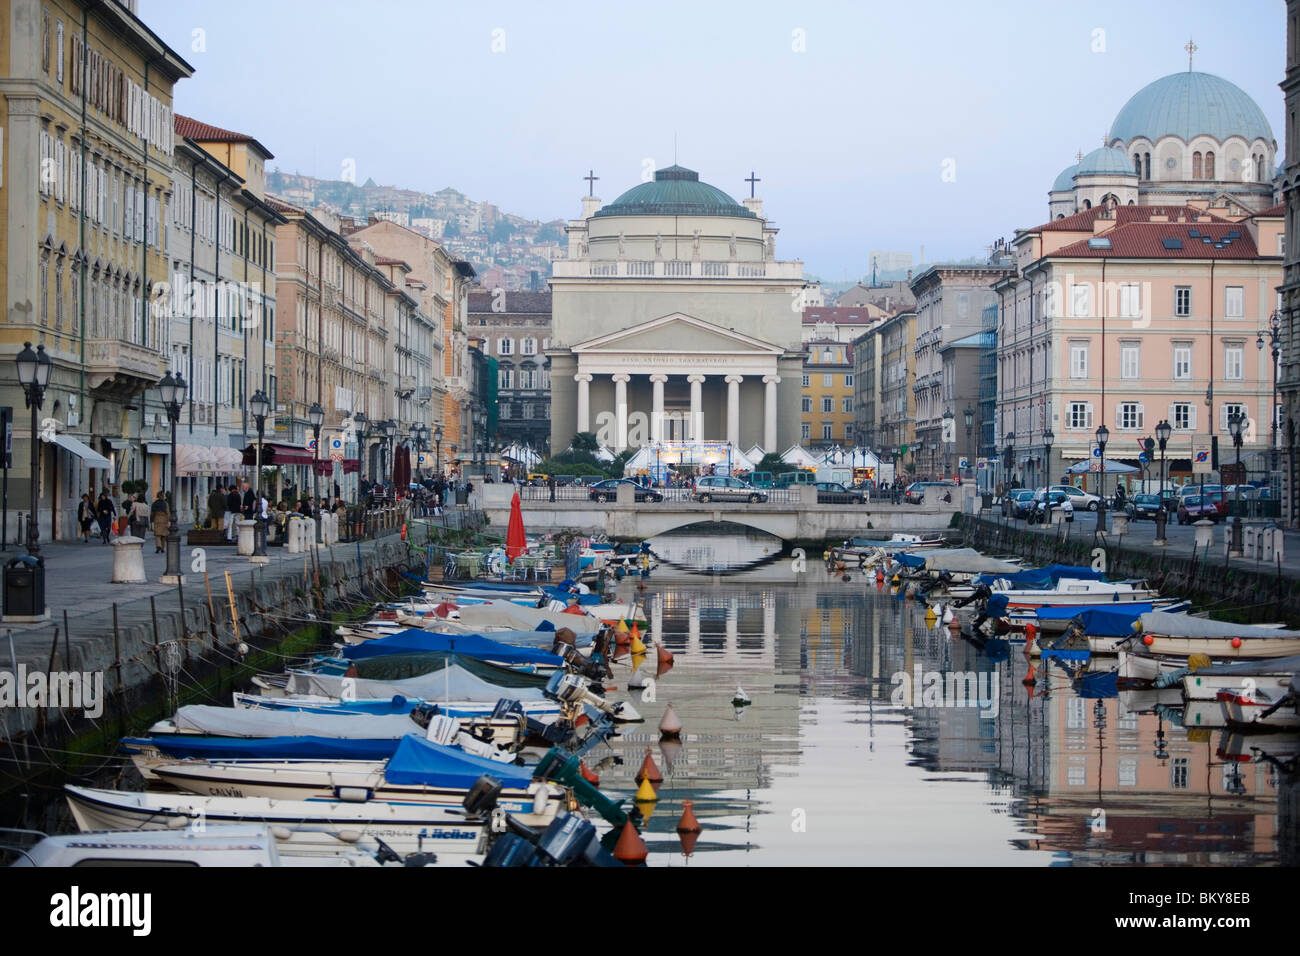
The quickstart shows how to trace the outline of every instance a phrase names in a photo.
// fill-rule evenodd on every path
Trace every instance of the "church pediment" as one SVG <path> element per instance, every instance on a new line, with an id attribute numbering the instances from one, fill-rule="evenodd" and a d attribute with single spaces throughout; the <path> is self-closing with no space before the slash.
<path id="1" fill-rule="evenodd" d="M 572 351 L 578 354 L 598 355 L 606 353 L 656 353 L 701 354 L 736 353 L 748 355 L 781 355 L 785 350 L 779 346 L 681 313 L 673 313 L 630 328 L 611 333 L 573 346 Z"/>

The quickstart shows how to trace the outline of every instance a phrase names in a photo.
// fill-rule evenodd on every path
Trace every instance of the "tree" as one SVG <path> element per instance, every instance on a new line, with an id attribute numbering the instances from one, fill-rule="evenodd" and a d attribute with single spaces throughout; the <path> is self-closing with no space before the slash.
<path id="1" fill-rule="evenodd" d="M 773 452 L 768 452 L 754 469 L 757 471 L 767 471 L 775 475 L 797 470 L 795 465 L 783 461 L 779 455 Z"/>
<path id="2" fill-rule="evenodd" d="M 589 431 L 576 433 L 571 443 L 571 449 L 576 452 L 585 452 L 593 454 L 599 450 L 599 442 L 595 433 Z"/>

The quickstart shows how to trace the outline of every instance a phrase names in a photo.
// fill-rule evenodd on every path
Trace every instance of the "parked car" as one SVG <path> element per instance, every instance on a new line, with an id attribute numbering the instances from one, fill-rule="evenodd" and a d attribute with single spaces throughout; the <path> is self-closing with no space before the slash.
<path id="1" fill-rule="evenodd" d="M 1135 495 L 1131 498 L 1125 510 L 1130 519 L 1148 518 L 1155 521 L 1157 514 L 1163 509 L 1160 495 L 1143 493 Z"/>
<path id="2" fill-rule="evenodd" d="M 1028 502 L 1029 512 L 1026 516 L 1027 524 L 1044 523 L 1048 520 L 1048 505 L 1052 509 L 1061 511 L 1067 521 L 1073 521 L 1073 506 L 1068 495 L 1062 491 L 1040 488 L 1035 492 L 1031 492 L 1031 497 Z"/>
<path id="3" fill-rule="evenodd" d="M 1050 490 L 1063 493 L 1069 497 L 1073 506 L 1077 510 L 1097 511 L 1102 499 L 1099 496 L 1086 492 L 1079 488 L 1072 485 L 1051 486 Z"/>
<path id="4" fill-rule="evenodd" d="M 616 501 L 618 485 L 623 484 L 631 485 L 634 489 L 634 501 L 639 502 L 649 501 L 658 502 L 663 500 L 662 493 L 626 478 L 601 480 L 592 485 L 589 491 L 589 500 L 604 502 Z"/>
<path id="5" fill-rule="evenodd" d="M 1023 488 L 1011 491 L 1008 495 L 1010 501 L 1011 513 L 1012 518 L 1025 518 L 1033 511 L 1035 503 L 1035 491 Z"/>
<path id="6" fill-rule="evenodd" d="M 913 482 L 906 490 L 904 497 L 905 503 L 918 504 L 922 503 L 928 492 L 942 497 L 946 493 L 950 494 L 957 486 L 954 482 L 944 481 L 934 481 L 930 482 Z"/>
<path id="7" fill-rule="evenodd" d="M 747 501 L 753 503 L 767 502 L 769 493 L 737 478 L 720 476 L 705 476 L 697 479 L 692 490 L 693 499 L 700 502 L 719 501 Z"/>
<path id="8" fill-rule="evenodd" d="M 859 490 L 849 489 L 839 482 L 820 481 L 815 483 L 818 493 L 817 498 L 819 504 L 865 504 L 868 497 L 866 492 Z"/>
<path id="9" fill-rule="evenodd" d="M 1186 525 L 1202 519 L 1207 519 L 1217 523 L 1220 517 L 1217 507 L 1204 496 L 1198 495 L 1186 495 L 1180 501 L 1177 513 L 1177 520 L 1179 525 Z"/>
<path id="10" fill-rule="evenodd" d="M 1217 513 L 1220 517 L 1224 517 L 1228 515 L 1230 497 L 1223 491 L 1221 490 L 1205 491 L 1203 497 L 1215 506 Z"/>

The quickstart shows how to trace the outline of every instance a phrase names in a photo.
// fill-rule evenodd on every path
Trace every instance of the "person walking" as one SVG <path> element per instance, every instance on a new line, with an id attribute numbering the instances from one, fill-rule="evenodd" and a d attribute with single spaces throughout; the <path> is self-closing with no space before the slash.
<path id="1" fill-rule="evenodd" d="M 168 504 L 163 490 L 159 490 L 155 499 L 149 511 L 152 528 L 155 537 L 156 549 L 155 553 L 164 553 L 170 524 Z"/>
<path id="2" fill-rule="evenodd" d="M 246 520 L 254 520 L 256 516 L 256 508 L 257 504 L 254 492 L 248 480 L 245 478 L 242 482 L 242 509 L 243 515 Z"/>
<path id="3" fill-rule="evenodd" d="M 96 505 L 96 519 L 98 523 L 103 543 L 108 544 L 111 538 L 112 526 L 117 510 L 107 491 L 103 490 Z"/>
<path id="4" fill-rule="evenodd" d="M 143 493 L 136 496 L 135 500 L 132 501 L 129 514 L 130 532 L 133 537 L 143 538 L 146 534 L 149 521 L 150 510 Z"/>
<path id="5" fill-rule="evenodd" d="M 212 528 L 219 532 L 223 530 L 227 505 L 225 493 L 219 485 L 214 486 L 208 497 L 208 503 L 209 517 L 212 523 Z"/>
<path id="6" fill-rule="evenodd" d="M 91 529 L 95 522 L 95 505 L 89 493 L 83 493 L 78 508 L 78 521 L 84 543 L 88 543 Z"/>
<path id="7" fill-rule="evenodd" d="M 226 511 L 228 524 L 227 533 L 227 539 L 232 542 L 237 539 L 237 528 L 241 512 L 241 499 L 236 486 L 233 482 L 228 488 L 226 496 Z"/>

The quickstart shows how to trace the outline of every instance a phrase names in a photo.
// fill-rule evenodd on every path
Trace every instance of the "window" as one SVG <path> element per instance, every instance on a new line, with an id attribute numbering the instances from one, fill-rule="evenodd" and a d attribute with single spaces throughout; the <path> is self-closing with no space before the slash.
<path id="1" fill-rule="evenodd" d="M 499 389 L 509 389 L 513 388 L 513 370 L 509 368 L 501 368 L 499 371 Z"/>
<path id="2" fill-rule="evenodd" d="M 1192 178 L 1197 180 L 1202 179 L 1202 154 L 1198 151 L 1193 153 L 1192 162 Z"/>
<path id="3" fill-rule="evenodd" d="M 509 338 L 501 338 L 498 343 L 498 355 L 509 355 L 513 354 L 513 340 Z"/>
<path id="4" fill-rule="evenodd" d="M 809 396 L 802 396 L 802 413 L 811 413 L 812 409 L 812 398 Z"/>
<path id="5" fill-rule="evenodd" d="M 801 441 L 807 442 L 810 438 L 810 424 L 806 422 L 801 423 Z"/>
<path id="6" fill-rule="evenodd" d="M 1125 283 L 1120 285 L 1120 316 L 1126 318 L 1138 318 L 1141 314 L 1141 305 L 1140 286 L 1136 283 Z"/>
<path id="7" fill-rule="evenodd" d="M 535 370 L 530 367 L 520 369 L 519 378 L 519 388 L 524 389 L 532 389 L 536 388 L 536 379 Z"/>
<path id="8" fill-rule="evenodd" d="M 1203 174 L 1203 179 L 1212 180 L 1215 178 L 1215 153 L 1209 150 L 1205 155 Z"/>
<path id="9" fill-rule="evenodd" d="M 807 389 L 810 385 L 810 377 L 808 373 L 804 373 L 802 377 L 802 387 Z"/>
<path id="10" fill-rule="evenodd" d="M 1138 429 L 1143 427 L 1143 409 L 1139 403 L 1125 402 L 1119 405 L 1117 417 L 1117 427 L 1121 429 Z"/>
<path id="11" fill-rule="evenodd" d="M 1071 316 L 1088 317 L 1092 315 L 1092 291 L 1090 286 L 1086 284 L 1076 284 L 1071 287 Z"/>
<path id="12" fill-rule="evenodd" d="M 1225 349 L 1224 377 L 1228 380 L 1242 380 L 1244 369 L 1244 350 L 1242 346 L 1236 345 L 1227 345 Z"/>
<path id="13" fill-rule="evenodd" d="M 1130 345 L 1121 345 L 1120 353 L 1121 363 L 1121 378 L 1137 380 L 1140 376 L 1139 345 L 1134 344 Z"/>
<path id="14" fill-rule="evenodd" d="M 842 413 L 849 414 L 852 412 L 852 398 L 848 397 L 844 397 L 842 400 Z"/>
<path id="15" fill-rule="evenodd" d="M 1066 416 L 1066 426 L 1071 429 L 1090 429 L 1092 425 L 1092 412 L 1091 403 L 1083 402 L 1071 402 L 1068 406 Z"/>
<path id="16" fill-rule="evenodd" d="M 1195 406 L 1190 403 L 1175 403 L 1171 406 L 1170 423 L 1176 431 L 1190 431 L 1195 429 Z"/>
<path id="17" fill-rule="evenodd" d="M 1226 436 L 1228 433 L 1228 424 L 1233 414 L 1246 419 L 1248 428 L 1251 424 L 1247 416 L 1248 409 L 1246 405 L 1237 403 L 1227 403 L 1221 407 L 1221 417 L 1220 428 Z M 1245 429 L 1243 429 L 1243 440 L 1249 440 L 1246 435 Z"/>
<path id="18" fill-rule="evenodd" d="M 1126 787 L 1136 787 L 1138 782 L 1138 758 L 1127 757 L 1118 759 L 1118 785 Z"/>
<path id="19" fill-rule="evenodd" d="M 535 338 L 524 338 L 521 342 L 521 351 L 523 355 L 535 355 L 537 350 L 537 343 Z"/>
<path id="20" fill-rule="evenodd" d="M 1086 379 L 1088 375 L 1088 360 L 1089 346 L 1085 344 L 1070 344 L 1070 378 Z"/>
<path id="21" fill-rule="evenodd" d="M 1171 787 L 1177 789 L 1184 789 L 1188 787 L 1189 771 L 1189 759 L 1185 757 L 1176 757 L 1171 760 L 1170 773 Z"/>
<path id="22" fill-rule="evenodd" d="M 850 388 L 854 386 L 854 375 L 850 373 L 844 375 L 844 383 L 845 387 L 850 387 Z"/>
<path id="23" fill-rule="evenodd" d="M 1227 286 L 1225 290 L 1225 300 L 1224 315 L 1228 318 L 1244 318 L 1244 286 Z"/>
<path id="24" fill-rule="evenodd" d="M 827 414 L 833 412 L 833 398 L 829 397 L 823 397 L 821 401 L 821 409 L 822 413 Z"/>
<path id="25" fill-rule="evenodd" d="M 1191 376 L 1192 346 L 1188 345 L 1175 345 L 1173 352 L 1173 380 L 1189 380 Z"/>
<path id="26" fill-rule="evenodd" d="M 822 376 L 823 388 L 828 388 L 833 387 L 833 374 L 827 373 Z"/>
<path id="27" fill-rule="evenodd" d="M 829 422 L 822 422 L 822 438 L 824 441 L 828 441 L 832 440 L 832 433 L 833 425 Z"/>

